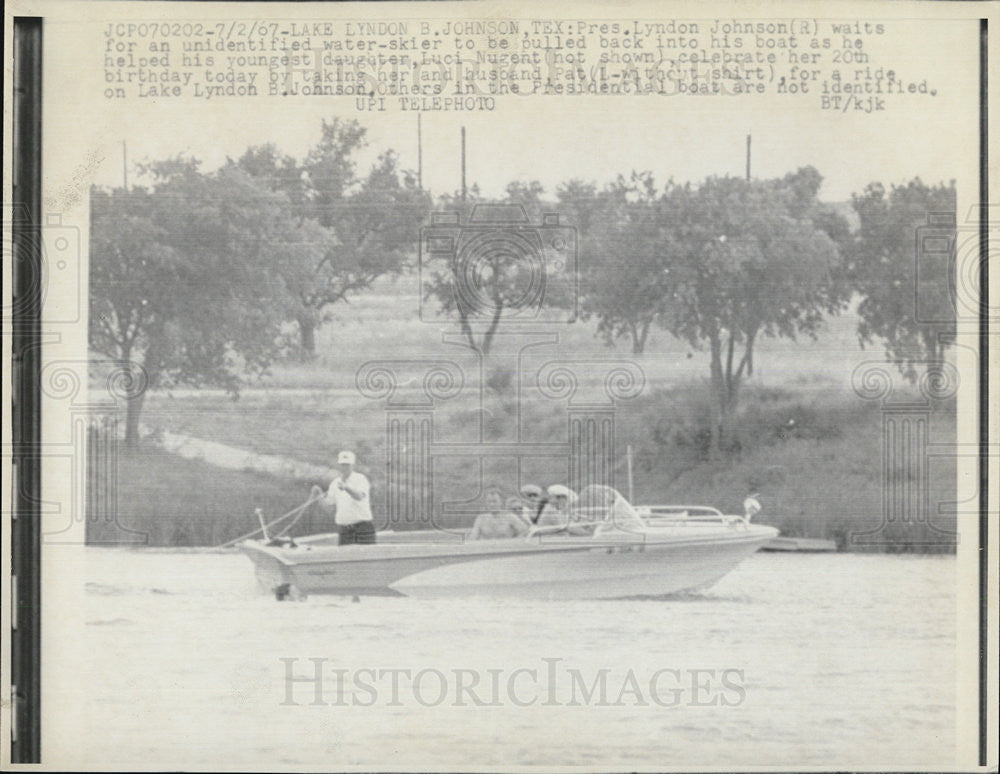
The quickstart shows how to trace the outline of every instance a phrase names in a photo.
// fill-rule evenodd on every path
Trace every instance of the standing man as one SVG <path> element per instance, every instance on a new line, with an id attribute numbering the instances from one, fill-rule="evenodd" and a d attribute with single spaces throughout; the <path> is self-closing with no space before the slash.
<path id="1" fill-rule="evenodd" d="M 370 490 L 370 483 L 367 477 L 353 469 L 356 462 L 355 454 L 350 451 L 340 451 L 337 460 L 338 472 L 331 483 L 325 497 L 319 501 L 327 511 L 335 508 L 335 521 L 339 529 L 339 545 L 364 544 L 372 544 L 376 542 L 375 532 L 369 498 Z M 313 486 L 313 495 L 321 494 L 322 490 L 318 486 Z"/>

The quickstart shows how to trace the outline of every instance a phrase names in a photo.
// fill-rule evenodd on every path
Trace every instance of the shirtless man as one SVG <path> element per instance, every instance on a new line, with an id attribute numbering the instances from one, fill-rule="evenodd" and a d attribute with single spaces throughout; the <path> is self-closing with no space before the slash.
<path id="1" fill-rule="evenodd" d="M 500 489 L 492 488 L 487 491 L 486 500 L 489 511 L 478 516 L 468 536 L 470 540 L 514 538 L 527 533 L 527 526 L 521 519 L 511 512 L 504 509 L 504 502 Z"/>

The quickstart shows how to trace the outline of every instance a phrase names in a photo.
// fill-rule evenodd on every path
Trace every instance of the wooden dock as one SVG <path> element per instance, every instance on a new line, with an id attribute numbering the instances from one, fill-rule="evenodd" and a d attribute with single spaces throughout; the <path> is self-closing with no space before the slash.
<path id="1" fill-rule="evenodd" d="M 827 539 L 788 537 L 778 536 L 767 543 L 760 549 L 764 551 L 787 552 L 837 552 L 837 545 L 835 541 Z"/>

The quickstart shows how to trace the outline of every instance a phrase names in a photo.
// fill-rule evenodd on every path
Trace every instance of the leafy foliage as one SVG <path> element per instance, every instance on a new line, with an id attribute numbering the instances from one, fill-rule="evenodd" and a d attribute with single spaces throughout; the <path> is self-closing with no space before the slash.
<path id="1" fill-rule="evenodd" d="M 887 356 L 911 380 L 916 378 L 918 364 L 939 361 L 955 336 L 955 308 L 954 287 L 949 278 L 955 267 L 949 265 L 930 277 L 934 281 L 918 283 L 917 268 L 922 236 L 930 232 L 954 245 L 955 241 L 954 215 L 956 207 L 955 184 L 930 186 L 916 178 L 903 186 L 893 186 L 887 191 L 881 183 L 869 184 L 861 194 L 851 198 L 860 219 L 860 227 L 847 269 L 855 288 L 863 297 L 858 309 L 860 320 L 858 334 L 863 344 L 879 339 L 884 342 Z M 941 215 L 950 225 L 929 227 L 929 222 L 942 223 Z"/>
<path id="2" fill-rule="evenodd" d="M 635 353 L 642 353 L 651 325 L 658 325 L 695 348 L 707 347 L 710 351 L 714 425 L 711 448 L 716 452 L 725 446 L 743 380 L 753 372 L 755 343 L 763 336 L 793 338 L 800 334 L 814 335 L 825 315 L 839 311 L 846 303 L 849 291 L 839 260 L 839 245 L 850 239 L 847 221 L 816 199 L 823 178 L 809 166 L 777 180 L 751 181 L 730 177 L 710 177 L 697 186 L 668 183 L 661 193 L 648 172 L 619 179 L 599 192 L 576 183 L 573 189 L 576 211 L 586 216 L 587 226 L 581 260 L 584 269 L 585 313 L 599 319 L 598 331 L 608 343 L 627 335 Z"/>
<path id="3" fill-rule="evenodd" d="M 650 328 L 672 302 L 676 290 L 675 275 L 671 268 L 677 249 L 670 221 L 663 217 L 663 204 L 650 173 L 633 173 L 628 180 L 622 176 L 599 192 L 576 185 L 562 189 L 560 194 L 580 218 L 582 238 L 583 318 L 597 317 L 599 334 L 610 346 L 617 338 L 628 337 L 635 355 L 644 351 Z"/>
<path id="4" fill-rule="evenodd" d="M 420 227 L 430 209 L 430 197 L 418 188 L 414 174 L 400 170 L 397 155 L 391 151 L 381 154 L 366 176 L 358 177 L 354 155 L 365 146 L 365 130 L 355 121 L 323 121 L 321 137 L 302 162 L 279 154 L 272 144 L 248 149 L 235 165 L 288 197 L 296 222 L 289 231 L 281 273 L 297 303 L 294 315 L 299 325 L 304 351 L 314 353 L 314 330 L 326 320 L 329 307 L 370 286 L 378 277 L 402 271 L 415 251 Z"/>
<path id="5" fill-rule="evenodd" d="M 221 386 L 235 393 L 242 374 L 259 373 L 266 369 L 280 346 L 280 326 L 290 312 L 290 298 L 271 268 L 271 248 L 280 242 L 288 215 L 286 199 L 262 187 L 242 171 L 228 167 L 212 174 L 200 173 L 196 161 L 180 157 L 149 166 L 153 187 L 91 192 L 91 217 L 90 344 L 95 350 L 125 363 L 127 368 L 143 368 L 148 388 L 176 384 Z M 135 444 L 143 396 L 140 392 L 129 400 L 126 439 Z"/>
<path id="6" fill-rule="evenodd" d="M 823 224 L 830 228 L 831 215 L 816 201 L 821 179 L 813 168 L 804 168 L 781 179 L 749 182 L 738 178 L 710 178 L 698 187 L 673 187 L 663 199 L 679 248 L 673 264 L 676 291 L 670 309 L 664 313 L 662 323 L 671 333 L 697 347 L 707 344 L 711 354 L 711 385 L 716 407 L 715 448 L 723 447 L 744 378 L 752 374 L 755 342 L 762 336 L 795 338 L 800 333 L 814 336 L 825 314 L 838 312 L 847 302 L 848 288 L 839 275 L 839 248 L 826 229 L 818 227 L 814 218 L 821 212 Z"/>
<path id="7" fill-rule="evenodd" d="M 465 195 L 447 194 L 439 198 L 437 210 L 457 214 L 460 222 L 452 229 L 456 236 L 456 245 L 451 254 L 428 255 L 422 292 L 425 301 L 434 300 L 444 314 L 454 316 L 469 347 L 485 355 L 490 353 L 498 329 L 504 319 L 544 317 L 554 310 L 564 310 L 574 302 L 575 277 L 571 277 L 573 266 L 557 266 L 542 244 L 539 227 L 544 214 L 556 211 L 557 207 L 543 199 L 544 190 L 540 183 L 514 181 L 507 186 L 505 198 L 498 202 L 486 202 L 475 185 Z M 477 220 L 487 207 L 500 219 Z M 515 217 L 508 226 L 502 218 L 507 216 Z"/>
<path id="8" fill-rule="evenodd" d="M 324 320 L 327 309 L 385 274 L 402 270 L 415 250 L 419 228 L 430 206 L 429 197 L 418 189 L 414 175 L 400 171 L 396 154 L 386 151 L 362 178 L 357 175 L 352 155 L 363 146 L 364 130 L 357 122 L 324 121 L 320 140 L 302 162 L 281 153 L 271 144 L 252 148 L 214 173 L 201 173 L 198 161 L 180 156 L 147 165 L 140 171 L 152 181 L 147 187 L 92 191 L 91 306 L 90 342 L 94 349 L 133 368 L 133 382 L 152 388 L 177 384 L 222 386 L 235 395 L 244 376 L 262 373 L 285 346 L 282 325 L 296 319 L 305 350 L 312 352 L 314 329 Z M 131 445 L 138 440 L 138 422 L 144 396 L 142 391 L 129 398 L 126 438 Z"/>

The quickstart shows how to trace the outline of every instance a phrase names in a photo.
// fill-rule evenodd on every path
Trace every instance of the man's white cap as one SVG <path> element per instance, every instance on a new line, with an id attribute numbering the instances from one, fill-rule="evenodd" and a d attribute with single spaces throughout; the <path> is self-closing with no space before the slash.
<path id="1" fill-rule="evenodd" d="M 354 465 L 356 462 L 356 458 L 354 453 L 350 451 L 341 451 L 338 456 L 337 460 L 337 464 L 347 464 Z"/>
<path id="2" fill-rule="evenodd" d="M 547 493 L 550 498 L 553 497 L 562 496 L 566 497 L 571 501 L 576 499 L 576 496 L 574 492 L 566 486 L 556 484 L 548 487 L 547 489 Z"/>

